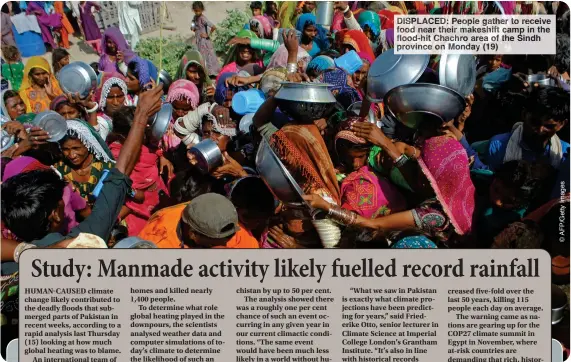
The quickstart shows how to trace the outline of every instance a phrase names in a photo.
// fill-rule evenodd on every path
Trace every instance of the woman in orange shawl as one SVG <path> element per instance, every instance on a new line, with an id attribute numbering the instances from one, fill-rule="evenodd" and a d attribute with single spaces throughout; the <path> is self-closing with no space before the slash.
<path id="1" fill-rule="evenodd" d="M 346 51 L 354 50 L 358 53 L 364 53 L 368 55 L 371 59 L 375 59 L 375 56 L 370 44 L 369 40 L 365 34 L 365 33 L 360 30 L 349 30 L 344 34 L 343 43 L 343 53 L 348 52 Z"/>
<path id="2" fill-rule="evenodd" d="M 74 30 L 66 15 L 64 11 L 64 1 L 53 1 L 53 5 L 56 12 L 61 15 L 61 20 L 62 26 L 60 31 L 61 37 L 61 46 L 66 49 L 70 48 L 68 36 L 74 33 Z"/>
<path id="3" fill-rule="evenodd" d="M 52 73 L 51 69 L 47 60 L 39 56 L 34 56 L 29 59 L 26 64 L 24 70 L 24 76 L 20 90 L 20 95 L 25 104 L 27 109 L 27 113 L 38 113 L 49 110 L 52 100 L 63 93 L 56 78 Z"/>

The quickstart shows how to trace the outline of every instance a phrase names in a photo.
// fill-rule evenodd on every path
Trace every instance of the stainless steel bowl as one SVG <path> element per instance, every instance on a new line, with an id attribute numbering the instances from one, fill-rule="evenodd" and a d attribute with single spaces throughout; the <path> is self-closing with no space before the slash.
<path id="1" fill-rule="evenodd" d="M 0 147 L 0 152 L 3 152 L 8 149 L 12 146 L 14 145 L 15 138 L 14 136 L 9 134 L 3 129 L 1 130 Z"/>
<path id="2" fill-rule="evenodd" d="M 356 116 L 360 116 L 361 106 L 362 108 L 362 103 L 361 101 L 357 101 L 349 106 L 348 110 L 347 108 L 348 113 L 351 113 Z M 367 121 L 371 123 L 376 124 L 375 114 L 374 110 L 370 109 L 367 117 Z"/>
<path id="3" fill-rule="evenodd" d="M 61 88 L 64 93 L 74 94 L 79 93 L 80 97 L 84 98 L 88 96 L 92 89 L 96 88 L 97 84 L 97 76 L 94 70 L 87 63 L 81 62 L 73 62 L 63 67 L 57 75 L 58 82 Z"/>
<path id="4" fill-rule="evenodd" d="M 158 83 L 162 84 L 163 86 L 163 91 L 165 95 L 167 94 L 171 84 L 173 83 L 172 78 L 167 71 L 163 69 L 164 70 L 160 70 L 158 77 Z"/>
<path id="5" fill-rule="evenodd" d="M 256 157 L 256 167 L 260 176 L 277 199 L 287 204 L 302 205 L 306 205 L 302 197 L 303 191 L 275 153 L 267 141 L 263 139 L 259 147 Z"/>
<path id="6" fill-rule="evenodd" d="M 138 249 L 153 248 L 157 248 L 157 247 L 154 243 L 147 241 L 135 236 L 131 236 L 121 240 L 112 247 L 115 249 Z"/>
<path id="7" fill-rule="evenodd" d="M 367 79 L 367 97 L 373 102 L 381 102 L 384 96 L 392 89 L 399 86 L 414 83 L 422 76 L 429 62 L 429 55 L 396 55 L 393 48 L 379 55 L 370 67 Z"/>
<path id="8" fill-rule="evenodd" d="M 223 163 L 223 156 L 221 151 L 216 143 L 210 139 L 205 139 L 194 146 L 188 151 L 194 155 L 195 155 L 197 162 L 197 166 L 200 171 L 204 174 L 208 174 L 214 169 L 222 165 Z"/>
<path id="9" fill-rule="evenodd" d="M 563 290 L 556 285 L 552 283 L 551 292 L 551 305 L 552 311 L 551 313 L 552 325 L 558 324 L 564 317 L 566 307 L 568 302 L 567 297 Z"/>
<path id="10" fill-rule="evenodd" d="M 384 96 L 384 103 L 387 108 L 390 117 L 402 123 L 408 127 L 414 129 L 418 128 L 419 124 L 424 121 L 436 120 L 440 122 L 446 122 L 455 118 L 463 112 L 466 106 L 465 98 L 453 90 L 443 86 L 432 84 L 419 83 L 399 86 L 393 89 Z"/>
<path id="11" fill-rule="evenodd" d="M 476 62 L 473 55 L 465 54 L 442 54 L 439 65 L 439 84 L 454 90 L 464 96 L 469 96 L 472 92 L 476 83 Z"/>
<path id="12" fill-rule="evenodd" d="M 164 103 L 159 111 L 153 117 L 151 125 L 152 136 L 155 141 L 160 141 L 167 130 L 171 119 L 173 110 L 172 105 L 168 103 Z"/>

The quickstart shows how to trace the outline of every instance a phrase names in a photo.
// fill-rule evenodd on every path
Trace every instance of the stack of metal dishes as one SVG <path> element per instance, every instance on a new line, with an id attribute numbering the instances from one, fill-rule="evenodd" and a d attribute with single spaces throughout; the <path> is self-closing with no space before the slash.
<path id="1" fill-rule="evenodd" d="M 274 97 L 278 100 L 279 109 L 296 121 L 306 122 L 328 117 L 334 109 L 336 103 L 336 99 L 329 90 L 330 84 L 314 83 L 305 83 L 283 82 L 281 87 Z"/>

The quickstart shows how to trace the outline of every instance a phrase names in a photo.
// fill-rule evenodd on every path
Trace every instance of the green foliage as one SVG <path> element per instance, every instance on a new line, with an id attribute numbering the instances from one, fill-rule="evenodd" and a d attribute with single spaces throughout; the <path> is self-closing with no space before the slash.
<path id="1" fill-rule="evenodd" d="M 227 42 L 234 37 L 239 31 L 243 29 L 244 25 L 247 24 L 250 18 L 249 13 L 235 9 L 230 10 L 226 10 L 227 16 L 222 22 L 216 25 L 216 30 L 213 35 L 213 42 L 214 48 L 217 53 L 226 53 L 228 50 Z"/>
<path id="2" fill-rule="evenodd" d="M 165 37 L 163 38 L 162 47 L 162 68 L 168 72 L 173 77 L 175 76 L 181 59 L 185 52 L 193 47 L 193 45 L 186 42 L 183 37 L 179 35 Z M 141 39 L 136 48 L 137 53 L 143 58 L 151 60 L 158 69 L 160 62 L 160 38 L 156 37 Z"/>

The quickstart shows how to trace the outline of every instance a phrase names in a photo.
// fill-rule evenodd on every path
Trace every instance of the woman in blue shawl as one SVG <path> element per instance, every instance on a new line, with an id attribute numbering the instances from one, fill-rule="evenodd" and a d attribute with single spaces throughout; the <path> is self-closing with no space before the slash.
<path id="1" fill-rule="evenodd" d="M 315 57 L 315 56 L 328 48 L 328 41 L 324 28 L 316 24 L 316 16 L 310 13 L 306 13 L 299 16 L 296 25 L 296 30 L 301 33 L 300 46 L 308 52 L 311 57 Z"/>

